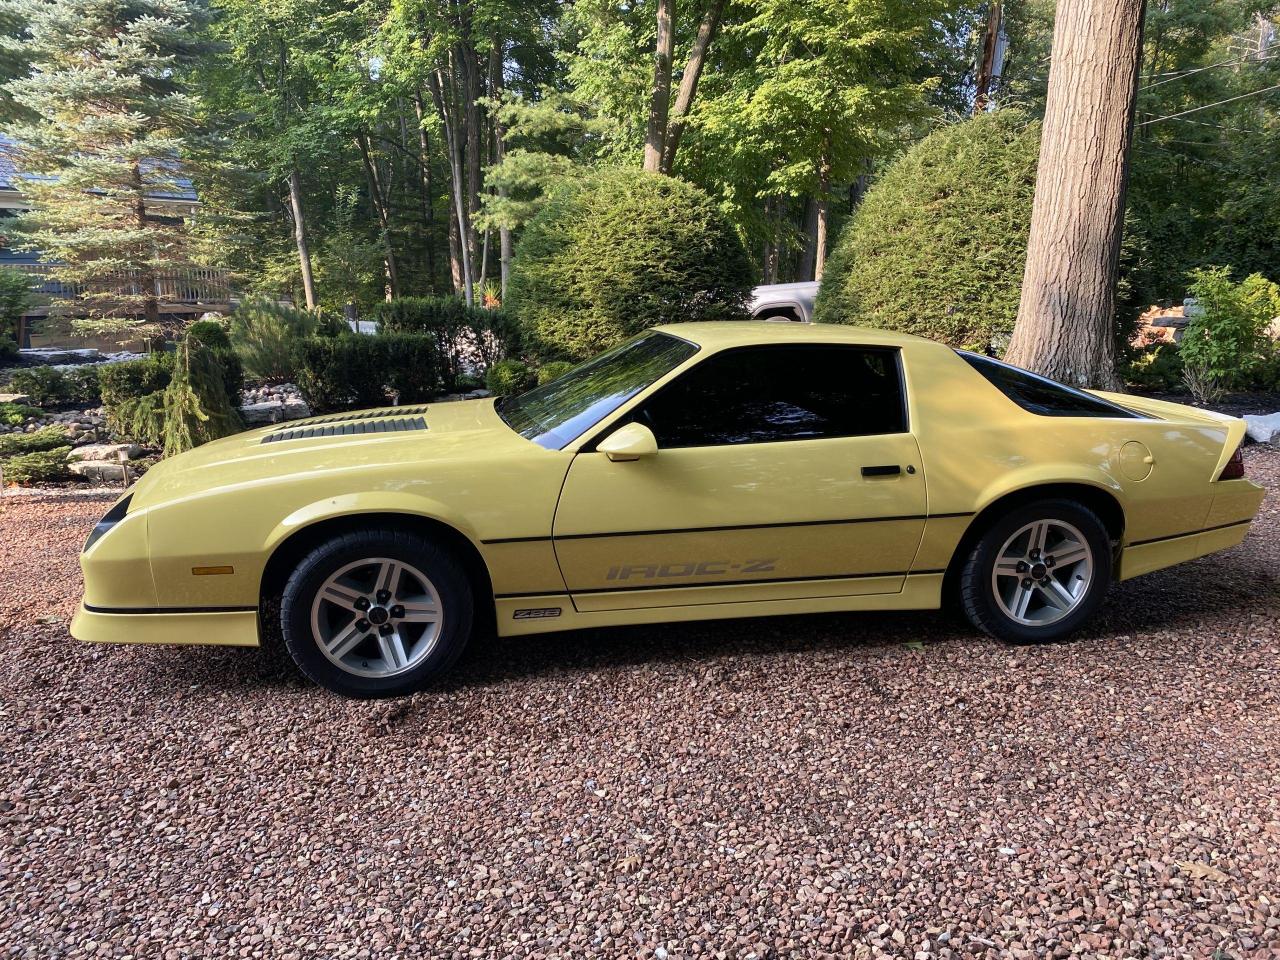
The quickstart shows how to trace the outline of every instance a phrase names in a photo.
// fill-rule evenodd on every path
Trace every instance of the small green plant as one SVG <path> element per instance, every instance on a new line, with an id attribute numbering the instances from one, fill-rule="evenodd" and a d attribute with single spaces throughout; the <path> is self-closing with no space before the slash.
<path id="1" fill-rule="evenodd" d="M 203 319 L 192 322 L 186 329 L 183 335 L 186 339 L 193 340 L 213 350 L 230 350 L 232 346 L 229 331 L 229 325 L 223 320 Z"/>
<path id="2" fill-rule="evenodd" d="M 26 395 L 32 404 L 44 408 L 52 407 L 68 402 L 71 397 L 71 387 L 62 371 L 50 366 L 38 366 L 15 370 L 11 376 L 9 386 L 9 392 Z"/>
<path id="3" fill-rule="evenodd" d="M 528 365 L 518 360 L 502 360 L 490 367 L 486 376 L 486 386 L 494 395 L 505 396 L 519 394 L 534 384 L 534 376 Z"/>
<path id="4" fill-rule="evenodd" d="M 574 367 L 573 363 L 566 361 L 552 361 L 539 366 L 536 373 L 537 384 L 541 385 L 553 381 L 566 373 Z"/>
<path id="5" fill-rule="evenodd" d="M 141 359 L 105 365 L 99 373 L 102 402 L 106 412 L 107 425 L 117 436 L 130 437 L 144 443 L 158 444 L 158 434 L 153 430 L 144 430 L 141 425 L 147 419 L 139 420 L 139 404 L 144 398 L 161 395 L 172 379 L 173 354 L 154 353 Z"/>
<path id="6" fill-rule="evenodd" d="M 187 339 L 180 344 L 174 359 L 173 376 L 163 395 L 163 449 L 166 457 L 182 453 L 206 442 L 232 434 L 242 429 L 242 424 L 225 391 L 222 369 L 212 351 L 198 342 Z"/>
<path id="7" fill-rule="evenodd" d="M 434 396 L 439 390 L 436 341 L 433 336 L 417 334 L 381 334 L 376 336 L 358 335 L 311 338 L 302 342 L 297 380 L 301 394 L 314 411 L 323 412 L 386 405 L 394 393 L 401 403 L 416 403 Z"/>
<path id="8" fill-rule="evenodd" d="M 51 426 L 29 433 L 17 433 L 0 435 L 0 456 L 11 456 L 54 449 L 68 443 L 66 431 L 59 427 Z"/>
<path id="9" fill-rule="evenodd" d="M 22 404 L 18 404 L 10 402 L 2 402 L 0 406 L 0 425 L 9 426 L 17 426 L 22 424 L 27 420 L 34 417 L 38 417 L 41 413 L 39 409 Z"/>
<path id="10" fill-rule="evenodd" d="M 1192 271 L 1190 291 L 1196 302 L 1196 308 L 1184 331 L 1179 350 L 1184 368 L 1184 382 L 1198 401 L 1211 402 L 1224 392 L 1248 383 L 1250 375 L 1267 359 L 1270 344 L 1266 334 L 1267 325 L 1280 314 L 1280 287 L 1260 274 L 1253 274 L 1239 282 L 1233 281 L 1229 268 L 1216 267 Z"/>
<path id="11" fill-rule="evenodd" d="M 1183 366 L 1177 344 L 1163 342 L 1150 345 L 1138 352 L 1123 371 L 1124 382 L 1136 388 L 1151 391 L 1166 391 L 1178 389 L 1183 385 Z"/>
<path id="12" fill-rule="evenodd" d="M 64 437 L 63 446 L 21 454 L 5 458 L 0 458 L 0 469 L 5 484 L 12 484 L 26 485 L 55 482 L 68 479 L 72 476 L 67 465 L 67 456 L 71 450 Z"/>
<path id="13" fill-rule="evenodd" d="M 69 401 L 75 403 L 97 404 L 101 402 L 100 381 L 101 364 L 83 364 L 65 372 L 66 393 Z"/>
<path id="14" fill-rule="evenodd" d="M 232 314 L 230 336 L 232 346 L 241 359 L 245 373 L 256 379 L 271 383 L 293 381 L 297 368 L 300 345 L 304 339 L 318 335 L 337 335 L 342 324 L 316 312 L 263 300 L 245 302 Z"/>

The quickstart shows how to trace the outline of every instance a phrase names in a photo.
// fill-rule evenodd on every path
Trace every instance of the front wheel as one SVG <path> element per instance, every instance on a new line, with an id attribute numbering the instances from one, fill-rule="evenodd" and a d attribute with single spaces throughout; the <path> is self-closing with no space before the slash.
<path id="1" fill-rule="evenodd" d="M 961 598 L 966 615 L 977 628 L 995 637 L 1017 643 L 1049 642 L 1070 634 L 1094 614 L 1103 601 L 1112 577 L 1112 551 L 1106 528 L 1096 514 L 1077 502 L 1066 500 L 1044 500 L 1016 508 L 991 524 L 966 558 L 960 577 Z"/>
<path id="2" fill-rule="evenodd" d="M 382 698 L 410 694 L 445 672 L 459 657 L 471 633 L 473 602 L 469 581 L 460 563 L 444 548 L 420 536 L 398 531 L 376 529 L 338 536 L 312 551 L 301 561 L 286 584 L 281 605 L 281 625 L 290 654 L 306 676 L 335 693 L 363 699 Z"/>

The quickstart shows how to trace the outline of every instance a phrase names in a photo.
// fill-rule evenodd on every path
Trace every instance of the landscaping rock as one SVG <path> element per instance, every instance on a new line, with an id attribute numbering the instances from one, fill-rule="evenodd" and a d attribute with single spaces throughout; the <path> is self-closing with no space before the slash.
<path id="1" fill-rule="evenodd" d="M 144 449 L 140 445 L 132 443 L 124 443 L 112 444 L 104 443 L 102 444 L 91 444 L 75 448 L 69 455 L 69 459 L 85 461 L 110 461 L 119 462 L 122 458 L 128 460 L 137 459 L 144 455 Z"/>
<path id="2" fill-rule="evenodd" d="M 28 395 L 16 393 L 0 393 L 0 403 L 28 404 L 30 399 Z"/>
<path id="3" fill-rule="evenodd" d="M 117 461 L 99 460 L 82 461 L 78 460 L 69 463 L 68 468 L 71 472 L 84 478 L 100 482 L 119 482 L 126 479 L 125 464 Z"/>
<path id="4" fill-rule="evenodd" d="M 23 349 L 19 351 L 19 358 L 30 365 L 79 365 L 87 363 L 96 363 L 103 359 L 101 351 L 91 348 L 55 348 L 43 347 Z"/>
<path id="5" fill-rule="evenodd" d="M 1267 415 L 1244 415 L 1247 426 L 1247 435 L 1257 443 L 1269 443 L 1280 434 L 1280 412 Z"/>

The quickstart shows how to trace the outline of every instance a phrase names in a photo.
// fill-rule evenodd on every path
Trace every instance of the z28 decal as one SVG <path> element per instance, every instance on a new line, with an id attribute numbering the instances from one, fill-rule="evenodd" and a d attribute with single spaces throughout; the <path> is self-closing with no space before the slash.
<path id="1" fill-rule="evenodd" d="M 739 560 L 737 561 L 707 560 L 654 564 L 618 565 L 610 567 L 606 575 L 607 580 L 653 579 L 658 578 L 682 578 L 696 576 L 719 576 L 731 574 L 751 574 L 775 571 L 777 558 Z"/>

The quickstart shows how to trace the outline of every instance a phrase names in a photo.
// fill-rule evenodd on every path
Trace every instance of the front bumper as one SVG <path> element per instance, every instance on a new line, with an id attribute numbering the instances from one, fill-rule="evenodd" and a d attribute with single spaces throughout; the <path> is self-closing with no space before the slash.
<path id="1" fill-rule="evenodd" d="M 149 608 L 103 610 L 82 604 L 73 619 L 70 630 L 73 637 L 84 642 L 113 643 L 254 646 L 260 645 L 257 609 L 206 610 Z"/>

